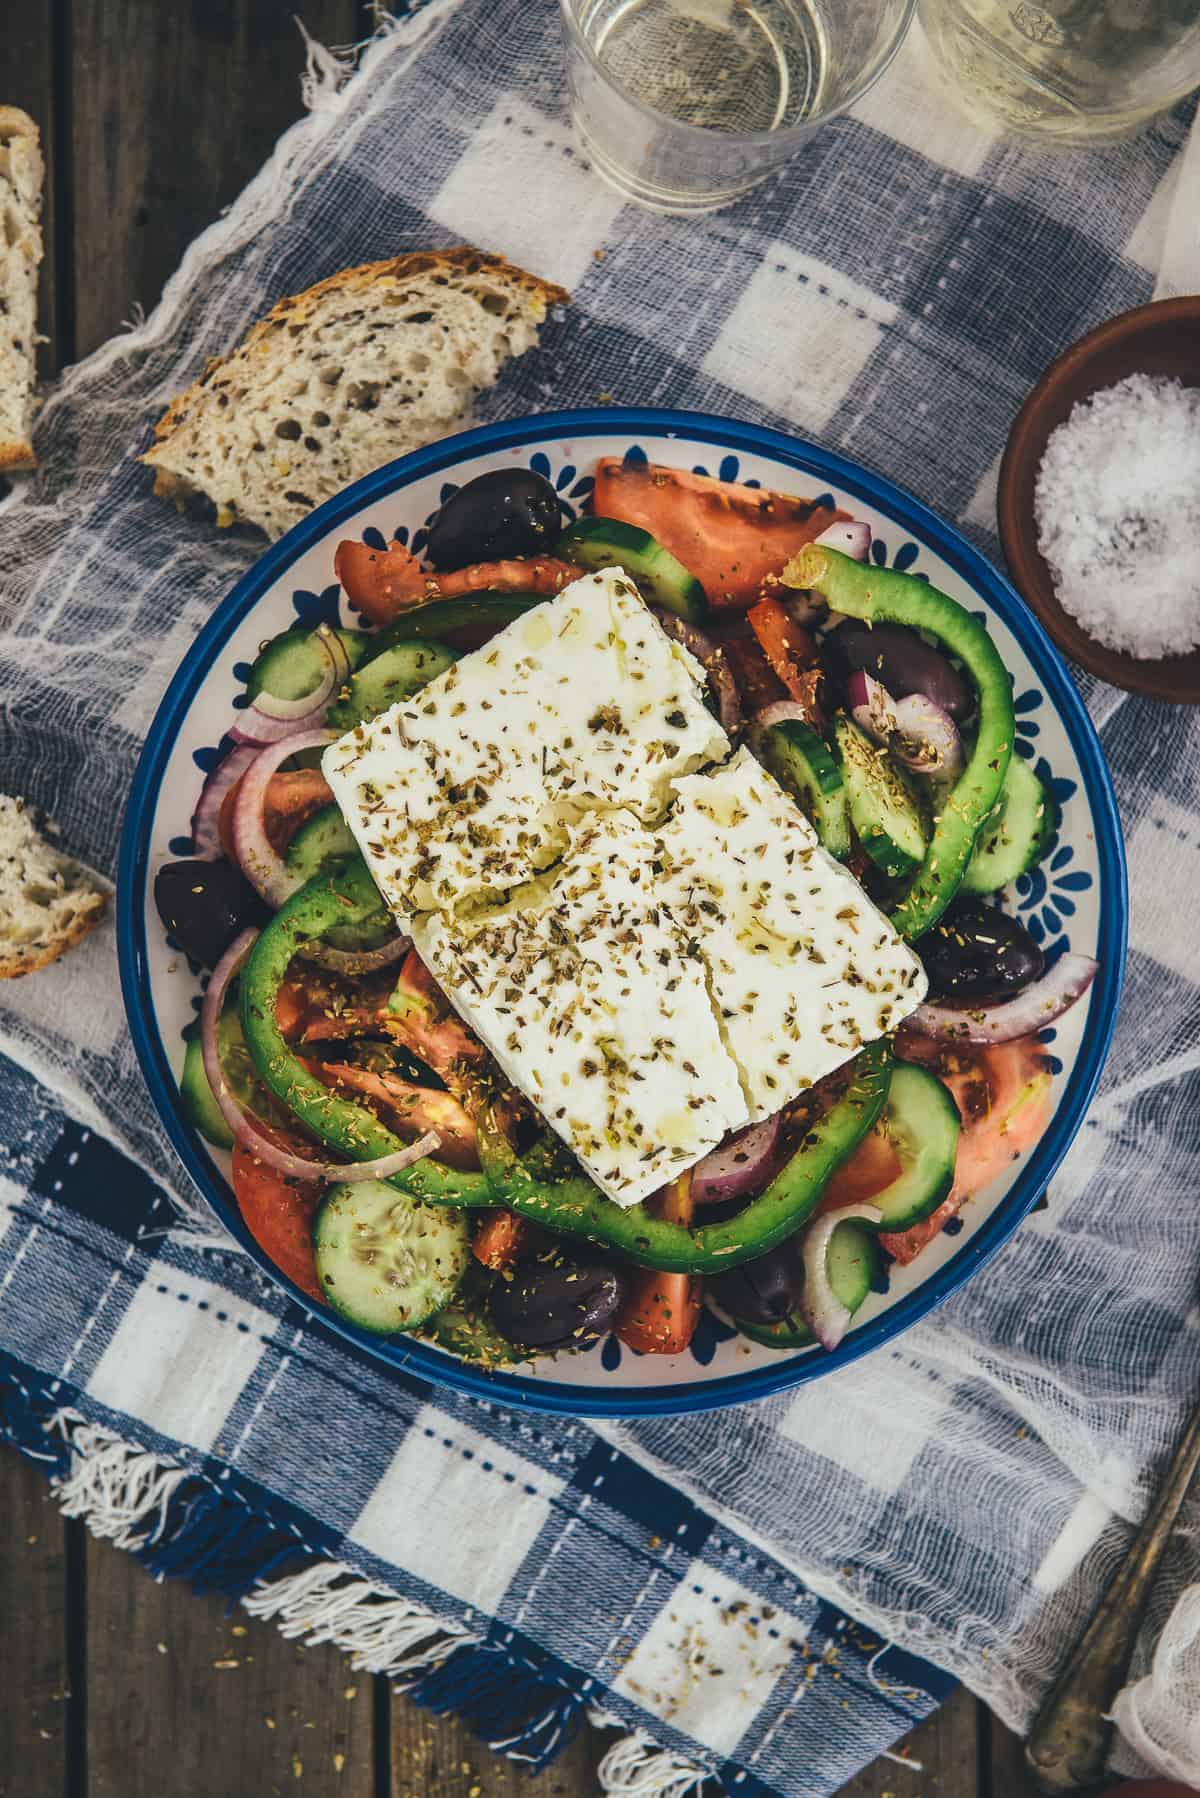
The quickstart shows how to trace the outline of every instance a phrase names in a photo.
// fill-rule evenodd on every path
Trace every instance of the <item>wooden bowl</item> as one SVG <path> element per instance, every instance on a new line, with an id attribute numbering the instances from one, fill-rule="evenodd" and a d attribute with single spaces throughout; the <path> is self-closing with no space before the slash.
<path id="1" fill-rule="evenodd" d="M 1200 296 L 1189 296 L 1148 304 L 1107 321 L 1071 347 L 1047 369 L 1027 399 L 1011 431 L 1001 465 L 998 488 L 998 527 L 1013 581 L 1056 644 L 1070 658 L 1100 678 L 1129 690 L 1174 703 L 1200 703 L 1200 649 L 1169 658 L 1142 659 L 1110 649 L 1090 637 L 1057 600 L 1050 571 L 1038 549 L 1034 504 L 1035 481 L 1048 439 L 1076 403 L 1134 373 L 1176 378 L 1189 386 L 1200 387 Z"/>

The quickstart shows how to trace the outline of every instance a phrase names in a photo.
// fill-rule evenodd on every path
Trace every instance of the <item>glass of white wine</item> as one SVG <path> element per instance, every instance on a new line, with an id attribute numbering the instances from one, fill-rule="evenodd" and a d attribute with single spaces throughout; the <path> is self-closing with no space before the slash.
<path id="1" fill-rule="evenodd" d="M 916 0 L 562 0 L 572 115 L 577 134 L 596 171 L 624 194 L 657 211 L 687 214 L 706 212 L 734 200 L 783 163 L 823 121 L 853 105 L 889 65 L 910 24 Z"/>
<path id="2" fill-rule="evenodd" d="M 966 109 L 984 122 L 1051 143 L 1078 145 L 1126 136 L 1200 84 L 1200 0 L 918 0 L 922 29 Z"/>

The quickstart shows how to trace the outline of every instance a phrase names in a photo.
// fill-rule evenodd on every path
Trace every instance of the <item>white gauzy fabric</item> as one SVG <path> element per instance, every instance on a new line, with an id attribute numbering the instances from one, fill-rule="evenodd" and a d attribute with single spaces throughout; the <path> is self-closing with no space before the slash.
<path id="1" fill-rule="evenodd" d="M 661 220 L 621 205 L 571 148 L 555 9 L 516 0 L 433 0 L 370 48 L 358 77 L 339 91 L 335 64 L 313 54 L 311 111 L 231 211 L 193 246 L 151 318 L 63 376 L 37 428 L 42 468 L 0 507 L 0 787 L 25 793 L 57 815 L 70 848 L 110 872 L 137 749 L 164 686 L 202 621 L 262 546 L 250 533 L 220 533 L 155 501 L 134 457 L 168 399 L 272 301 L 352 262 L 466 237 L 573 288 L 575 302 L 485 402 L 485 416 L 610 398 L 723 411 L 816 436 L 895 475 L 990 548 L 996 461 L 1011 418 L 1035 375 L 1068 341 L 1106 316 L 1149 298 L 1161 271 L 1174 289 L 1200 283 L 1188 106 L 1127 145 L 1049 159 L 960 123 L 938 92 L 915 37 L 881 86 L 755 195 L 708 221 Z M 986 1273 L 895 1346 L 805 1391 L 731 1413 L 609 1426 L 608 1434 L 792 1565 L 806 1583 L 894 1640 L 951 1669 L 1021 1728 L 1112 1569 L 1199 1384 L 1200 956 L 1193 923 L 1200 872 L 1200 713 L 1153 706 L 1080 678 L 1119 788 L 1134 899 L 1130 967 L 1122 1018 L 1101 1094 L 1048 1199 Z M 183 1183 L 153 1119 L 122 1021 L 111 935 L 100 932 L 59 967 L 2 991 L 0 1044 L 179 1192 Z M 1143 1758 L 1200 1783 L 1200 1599 L 1195 1588 L 1194 1509 L 1167 1559 L 1135 1676 L 1116 1715 Z"/>

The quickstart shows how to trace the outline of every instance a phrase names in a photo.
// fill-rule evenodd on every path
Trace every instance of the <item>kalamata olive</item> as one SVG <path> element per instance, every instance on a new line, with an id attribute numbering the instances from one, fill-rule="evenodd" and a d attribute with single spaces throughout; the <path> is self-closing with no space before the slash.
<path id="1" fill-rule="evenodd" d="M 1042 952 L 1022 925 L 995 908 L 970 901 L 955 903 L 915 945 L 930 979 L 930 997 L 965 1003 L 994 1001 L 1012 997 L 1041 976 L 1045 965 Z"/>
<path id="2" fill-rule="evenodd" d="M 626 1295 L 627 1283 L 622 1274 L 605 1262 L 571 1258 L 552 1250 L 534 1260 L 517 1265 L 510 1278 L 501 1278 L 493 1288 L 490 1305 L 492 1321 L 499 1332 L 513 1345 L 545 1352 L 586 1346 L 608 1331 Z"/>
<path id="3" fill-rule="evenodd" d="M 213 860 L 185 860 L 165 864 L 158 872 L 154 886 L 155 903 L 164 926 L 191 959 L 212 969 L 235 937 L 245 928 L 265 924 L 271 913 L 234 863 L 221 858 Z"/>
<path id="4" fill-rule="evenodd" d="M 924 642 L 917 632 L 901 625 L 881 624 L 871 627 L 845 622 L 828 639 L 847 672 L 866 672 L 881 682 L 896 699 L 921 692 L 958 722 L 967 719 L 976 708 L 971 686 L 944 656 Z"/>
<path id="5" fill-rule="evenodd" d="M 493 471 L 477 477 L 459 489 L 443 505 L 430 529 L 425 554 L 435 570 L 454 570 L 472 563 L 548 552 L 562 531 L 560 502 L 551 484 L 533 470 L 514 468 Z"/>
<path id="6" fill-rule="evenodd" d="M 802 1295 L 804 1279 L 799 1235 L 789 1238 L 764 1254 L 712 1279 L 708 1284 L 718 1303 L 733 1317 L 757 1324 L 778 1323 L 798 1308 Z"/>

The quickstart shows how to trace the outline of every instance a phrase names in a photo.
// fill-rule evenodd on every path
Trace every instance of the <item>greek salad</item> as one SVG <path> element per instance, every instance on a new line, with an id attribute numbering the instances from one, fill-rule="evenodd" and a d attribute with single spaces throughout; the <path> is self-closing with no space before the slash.
<path id="1" fill-rule="evenodd" d="M 997 897 L 1048 853 L 1058 825 L 1053 794 L 1013 747 L 1012 681 L 983 623 L 922 577 L 872 564 L 868 525 L 827 504 L 635 460 L 602 459 L 586 513 L 566 523 L 554 487 L 532 469 L 496 469 L 449 493 L 416 554 L 404 543 L 342 542 L 334 567 L 356 628 L 295 627 L 265 643 L 191 821 L 192 855 L 158 869 L 155 902 L 171 942 L 211 975 L 180 1079 L 183 1108 L 196 1130 L 232 1157 L 232 1187 L 246 1226 L 279 1270 L 314 1301 L 373 1333 L 416 1332 L 487 1367 L 587 1347 L 609 1332 L 642 1354 L 681 1354 L 707 1302 L 749 1340 L 779 1350 L 838 1345 L 888 1259 L 912 1262 L 965 1203 L 1036 1141 L 1050 1120 L 1052 1078 L 1036 1036 L 1086 992 L 1097 964 L 1067 953 L 1051 963 Z"/>

